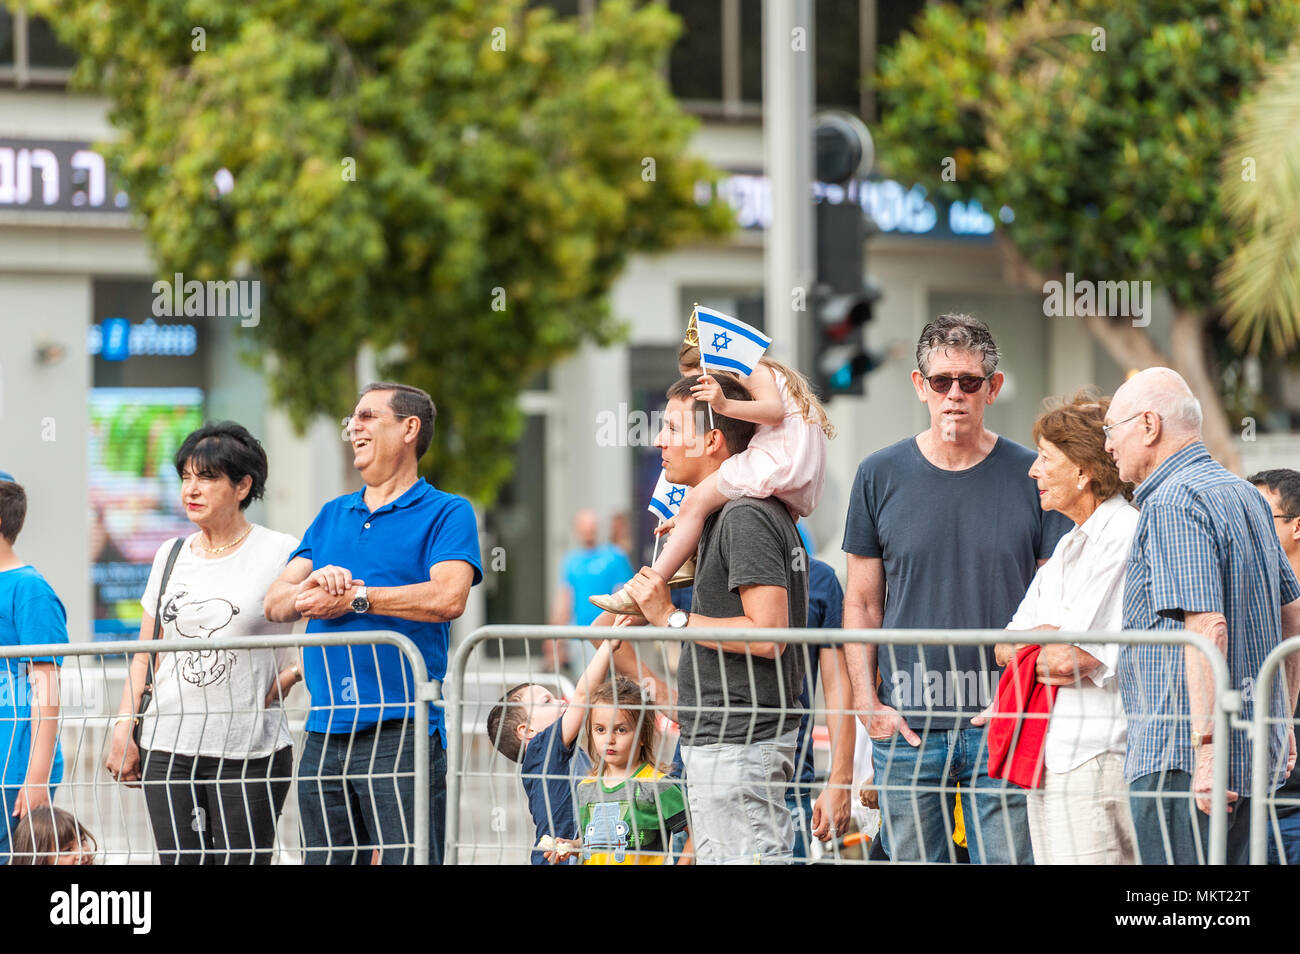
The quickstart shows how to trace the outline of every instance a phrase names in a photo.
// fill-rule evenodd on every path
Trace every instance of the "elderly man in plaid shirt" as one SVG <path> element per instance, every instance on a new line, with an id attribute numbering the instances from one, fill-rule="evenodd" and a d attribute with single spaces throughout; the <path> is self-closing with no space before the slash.
<path id="1" fill-rule="evenodd" d="M 1170 369 L 1150 368 L 1133 377 L 1116 392 L 1106 417 L 1106 447 L 1118 464 L 1121 479 L 1138 484 L 1133 503 L 1141 510 L 1125 585 L 1124 626 L 1136 630 L 1188 629 L 1203 635 L 1226 657 L 1231 687 L 1244 693 L 1243 718 L 1251 718 L 1254 680 L 1266 655 L 1285 635 L 1300 632 L 1300 586 L 1276 539 L 1270 508 L 1253 487 L 1215 462 L 1201 440 L 1201 407 L 1182 378 Z M 1242 795 L 1250 790 L 1252 750 L 1243 732 L 1225 740 L 1212 738 L 1215 688 L 1210 664 L 1199 651 L 1175 646 L 1123 646 L 1117 676 L 1130 724 L 1125 772 L 1142 863 L 1194 864 L 1201 860 L 1208 830 L 1213 746 L 1229 744 L 1228 863 L 1245 863 L 1250 812 Z M 1270 772 L 1279 785 L 1295 761 L 1294 732 L 1281 721 L 1270 740 Z M 1287 660 L 1289 705 L 1279 680 L 1267 704 L 1282 721 L 1294 710 L 1300 677 L 1300 655 Z"/>

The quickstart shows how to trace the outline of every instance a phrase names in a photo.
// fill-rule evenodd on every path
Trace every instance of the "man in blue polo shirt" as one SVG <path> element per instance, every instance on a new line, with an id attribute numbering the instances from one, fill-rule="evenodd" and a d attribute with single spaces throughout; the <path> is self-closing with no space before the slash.
<path id="1" fill-rule="evenodd" d="M 476 520 L 468 500 L 439 491 L 418 476 L 417 463 L 431 442 L 435 408 L 429 396 L 418 388 L 383 382 L 366 386 L 343 430 L 366 488 L 326 503 L 307 531 L 280 578 L 267 592 L 266 618 L 281 622 L 309 618 L 308 633 L 390 629 L 408 636 L 422 652 L 430 678 L 442 679 L 446 673 L 450 621 L 463 613 L 470 587 L 482 579 Z M 369 864 L 373 847 L 381 849 L 383 864 L 410 863 L 414 824 L 414 732 L 411 671 L 401 652 L 393 646 L 344 646 L 304 649 L 304 676 L 313 701 L 297 778 L 307 864 Z M 429 704 L 430 824 L 429 860 L 440 862 L 445 818 L 445 730 L 440 709 Z"/>

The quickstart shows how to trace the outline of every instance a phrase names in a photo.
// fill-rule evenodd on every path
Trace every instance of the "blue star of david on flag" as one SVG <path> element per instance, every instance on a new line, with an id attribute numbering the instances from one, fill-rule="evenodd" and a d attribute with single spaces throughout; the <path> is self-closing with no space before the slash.
<path id="1" fill-rule="evenodd" d="M 696 305 L 695 316 L 698 327 L 702 367 L 729 371 L 745 375 L 751 374 L 771 343 L 771 339 L 755 328 L 735 318 L 705 307 Z"/>
<path id="2" fill-rule="evenodd" d="M 687 487 L 670 483 L 667 479 L 665 473 L 661 471 L 650 502 L 647 509 L 653 513 L 662 520 L 668 520 L 676 516 L 682 500 L 687 492 Z"/>

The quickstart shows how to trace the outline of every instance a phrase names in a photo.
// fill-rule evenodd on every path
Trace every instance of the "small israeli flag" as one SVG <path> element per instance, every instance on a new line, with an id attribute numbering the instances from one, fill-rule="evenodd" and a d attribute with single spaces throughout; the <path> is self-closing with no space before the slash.
<path id="1" fill-rule="evenodd" d="M 661 471 L 649 505 L 647 509 L 658 516 L 662 520 L 669 520 L 676 516 L 682 501 L 688 489 L 686 486 L 672 484 L 667 480 L 665 473 Z"/>
<path id="2" fill-rule="evenodd" d="M 702 365 L 745 375 L 751 374 L 771 343 L 771 339 L 753 327 L 735 318 L 702 306 L 696 306 L 695 312 L 697 321 L 700 353 Z"/>

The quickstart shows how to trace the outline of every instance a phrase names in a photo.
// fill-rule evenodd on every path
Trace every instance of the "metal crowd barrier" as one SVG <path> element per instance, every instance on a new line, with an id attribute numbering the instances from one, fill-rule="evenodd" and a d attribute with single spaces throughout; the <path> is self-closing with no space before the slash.
<path id="1" fill-rule="evenodd" d="M 429 679 L 421 652 L 409 638 L 396 632 L 376 630 L 329 634 L 295 634 L 280 636 L 215 637 L 199 642 L 193 639 L 132 640 L 68 644 L 0 646 L 0 658 L 32 659 L 63 656 L 60 678 L 60 731 L 65 773 L 52 801 L 54 806 L 69 809 L 96 838 L 99 863 L 156 862 L 157 857 L 141 789 L 116 782 L 105 769 L 122 685 L 128 677 L 131 655 L 141 652 L 204 654 L 237 650 L 321 647 L 397 647 L 411 667 L 412 682 L 404 687 L 403 697 L 412 702 L 433 701 L 439 705 L 440 682 Z M 295 764 L 290 773 L 295 783 L 286 796 L 278 828 L 274 861 L 281 864 L 301 861 L 302 844 L 295 794 L 298 763 L 305 735 L 304 720 L 310 704 L 301 681 L 281 702 L 288 717 Z M 379 843 L 360 845 L 366 852 L 400 848 L 417 864 L 429 863 L 429 751 L 426 745 L 413 746 L 414 819 L 403 819 L 401 844 L 380 837 Z M 427 738 L 429 713 L 425 705 L 416 704 L 412 721 L 416 740 Z M 407 777 L 405 772 L 382 773 L 384 781 Z M 325 782 L 342 777 L 319 774 L 311 777 Z M 8 692 L 30 691 L 23 685 L 12 685 Z M 270 782 L 266 776 L 249 777 L 249 781 Z M 379 776 L 369 776 L 371 790 Z M 196 816 L 194 825 L 207 823 Z"/>
<path id="2" fill-rule="evenodd" d="M 1250 800 L 1250 864 L 1255 865 L 1267 864 L 1268 858 L 1268 838 L 1273 838 L 1280 857 L 1285 864 L 1285 856 L 1276 822 L 1278 808 L 1284 806 L 1299 810 L 1294 799 L 1278 799 L 1273 788 L 1283 780 L 1269 777 L 1267 769 L 1267 748 L 1259 743 L 1267 740 L 1271 727 L 1280 721 L 1271 716 L 1265 707 L 1256 707 L 1249 727 L 1254 745 Z M 1276 675 L 1288 656 L 1300 651 L 1300 636 L 1293 636 L 1275 647 L 1264 660 L 1254 686 L 1256 698 L 1267 698 L 1271 696 Z M 1285 723 L 1294 724 L 1293 714 L 1288 713 Z"/>
<path id="3" fill-rule="evenodd" d="M 614 637 L 635 644 L 638 657 L 672 682 L 672 651 L 681 644 L 683 631 L 639 626 L 597 631 L 585 627 L 487 626 L 475 631 L 456 647 L 444 685 L 448 721 L 447 834 L 445 863 L 525 863 L 529 857 L 534 831 L 522 785 L 521 766 L 496 752 L 484 728 L 487 715 L 506 690 L 521 683 L 538 682 L 560 697 L 570 694 L 574 673 L 565 681 L 540 667 L 540 640 Z M 906 646 L 985 647 L 990 654 L 993 644 L 1043 638 L 1043 642 L 1195 646 L 1210 660 L 1216 692 L 1215 738 L 1228 738 L 1230 717 L 1241 710 L 1241 693 L 1230 690 L 1224 657 L 1203 637 L 1189 631 L 1077 633 L 1021 633 L 1002 630 L 871 630 L 771 629 L 742 635 L 737 629 L 689 629 L 689 641 L 782 642 L 806 655 L 812 646 L 867 644 Z M 1226 861 L 1228 746 L 1213 747 L 1213 792 L 1205 859 L 1212 865 Z M 929 701 L 901 711 L 911 727 L 924 736 L 935 713 Z M 836 839 L 820 860 L 835 862 L 864 860 Z M 814 723 L 843 713 L 813 702 Z M 945 812 L 954 805 L 955 788 L 946 785 L 928 791 L 945 797 Z M 993 794 L 1005 799 L 1022 795 L 1024 790 L 1007 783 Z M 914 785 L 893 787 L 896 796 L 916 798 L 923 792 Z M 781 710 L 791 717 L 802 716 L 807 710 Z M 703 712 L 725 712 L 726 707 L 702 707 Z M 886 799 L 892 790 L 872 785 Z M 754 710 L 741 706 L 737 713 L 746 717 Z M 966 719 L 980 711 L 975 707 L 961 714 Z M 859 793 L 853 790 L 851 800 L 856 808 Z M 882 701 L 889 702 L 885 687 L 881 687 Z"/>

